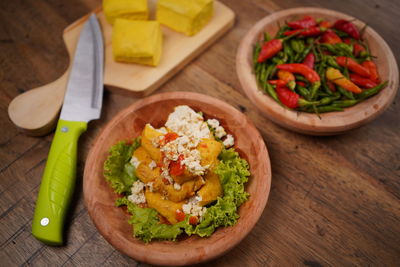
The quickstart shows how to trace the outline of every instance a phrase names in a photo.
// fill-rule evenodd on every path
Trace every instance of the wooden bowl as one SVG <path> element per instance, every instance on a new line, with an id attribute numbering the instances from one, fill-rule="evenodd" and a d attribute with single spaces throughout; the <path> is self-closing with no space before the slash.
<path id="1" fill-rule="evenodd" d="M 310 15 L 317 18 L 325 18 L 333 22 L 338 19 L 344 19 L 351 20 L 360 30 L 365 24 L 365 23 L 343 13 L 327 9 L 303 7 L 299 8 L 288 9 L 273 13 L 262 19 L 252 27 L 241 42 L 237 53 L 236 64 L 236 68 L 240 82 L 245 93 L 264 115 L 274 122 L 284 127 L 301 133 L 313 135 L 333 135 L 342 133 L 361 126 L 369 122 L 384 112 L 384 111 L 392 102 L 396 94 L 399 83 L 399 73 L 395 58 L 387 43 L 371 28 L 367 26 L 364 36 L 369 45 L 373 55 L 377 57 L 375 61 L 377 65 L 380 76 L 383 81 L 389 81 L 388 86 L 377 95 L 352 107 L 346 109 L 342 112 L 333 112 L 321 114 L 321 119 L 316 115 L 290 110 L 283 107 L 259 89 L 253 72 L 252 59 L 253 48 L 256 42 L 261 39 L 262 33 L 267 32 L 273 35 L 278 31 L 278 25 L 282 25 L 287 21 L 298 19 L 305 15 Z"/>
<path id="2" fill-rule="evenodd" d="M 85 165 L 83 186 L 85 202 L 90 216 L 98 230 L 110 244 L 120 251 L 139 261 L 152 264 L 167 265 L 181 265 L 194 264 L 212 259 L 228 251 L 241 241 L 252 229 L 262 213 L 266 204 L 270 190 L 271 176 L 270 162 L 267 150 L 262 138 L 256 128 L 247 117 L 231 106 L 217 99 L 201 94 L 186 92 L 171 92 L 154 95 L 138 101 L 121 112 L 104 127 L 91 148 Z M 130 215 L 121 208 L 117 208 L 114 204 L 117 197 L 103 176 L 103 165 L 111 146 L 122 140 L 129 140 L 140 135 L 142 130 L 147 122 L 158 128 L 165 123 L 169 113 L 173 111 L 174 106 L 186 104 L 197 111 L 202 111 L 206 118 L 212 117 L 219 120 L 225 129 L 235 137 L 235 148 L 250 164 L 251 176 L 245 190 L 250 194 L 250 199 L 239 208 L 240 218 L 235 226 L 217 229 L 210 238 L 201 238 L 197 236 L 188 237 L 176 242 L 164 241 L 154 241 L 146 244 L 132 236 L 132 227 L 128 222 Z"/>

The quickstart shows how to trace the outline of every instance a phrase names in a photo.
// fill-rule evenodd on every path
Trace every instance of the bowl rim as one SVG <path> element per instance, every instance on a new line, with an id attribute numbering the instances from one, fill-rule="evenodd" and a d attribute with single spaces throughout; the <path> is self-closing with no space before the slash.
<path id="1" fill-rule="evenodd" d="M 260 90 L 254 76 L 251 60 L 253 46 L 266 25 L 283 17 L 296 16 L 312 13 L 329 14 L 327 15 L 350 20 L 359 27 L 366 24 L 360 20 L 341 12 L 325 8 L 309 7 L 295 7 L 297 8 L 284 9 L 270 14 L 260 20 L 254 25 L 250 29 L 240 43 L 236 56 L 236 70 L 242 89 L 249 98 L 265 116 L 274 122 L 282 126 L 291 130 L 306 134 L 317 135 L 330 135 L 339 134 L 361 126 L 373 120 L 385 111 L 393 101 L 397 92 L 399 84 L 399 73 L 397 63 L 392 51 L 383 38 L 371 27 L 367 27 L 365 33 L 375 39 L 380 45 L 382 50 L 385 50 L 387 64 L 391 66 L 388 70 L 389 83 L 383 90 L 384 94 L 381 93 L 354 106 L 346 109 L 342 112 L 332 112 L 320 114 L 321 120 L 314 114 L 290 110 L 283 107 L 267 95 Z M 381 101 L 384 103 L 377 105 L 377 103 Z M 360 111 L 362 115 L 360 118 Z"/>
<path id="2" fill-rule="evenodd" d="M 116 114 L 102 129 L 92 143 L 86 161 L 83 178 L 83 186 L 84 202 L 93 223 L 100 233 L 114 248 L 136 260 L 152 264 L 169 265 L 182 265 L 193 264 L 211 260 L 227 252 L 244 239 L 248 233 L 252 230 L 262 214 L 268 201 L 272 178 L 270 160 L 267 148 L 259 132 L 250 119 L 228 103 L 213 97 L 199 93 L 189 92 L 167 92 L 153 95 L 139 100 Z M 92 183 L 89 176 L 98 175 L 88 168 L 89 165 L 103 163 L 105 159 L 101 160 L 97 156 L 97 151 L 95 148 L 108 134 L 111 129 L 110 127 L 116 123 L 121 123 L 121 121 L 134 111 L 139 109 L 147 105 L 162 101 L 175 101 L 178 99 L 180 101 L 190 100 L 203 102 L 212 100 L 215 104 L 227 110 L 237 120 L 237 116 L 247 121 L 247 126 L 257 134 L 251 142 L 256 144 L 259 151 L 260 157 L 265 164 L 259 166 L 264 167 L 266 176 L 257 177 L 257 179 L 262 179 L 260 183 L 264 193 L 257 195 L 259 204 L 257 209 L 244 221 L 248 222 L 242 230 L 234 232 L 241 219 L 233 226 L 229 227 L 220 227 L 208 239 L 212 239 L 219 230 L 225 232 L 223 238 L 218 237 L 213 244 L 217 244 L 217 247 L 205 254 L 204 249 L 200 249 L 193 254 L 185 253 L 186 260 L 182 260 L 182 254 L 172 253 L 166 253 L 174 255 L 176 260 L 165 259 L 165 250 L 152 251 L 151 255 L 143 253 L 139 250 L 132 250 L 127 247 L 116 244 L 116 239 L 120 238 L 117 234 L 112 237 L 104 234 L 110 230 L 103 222 L 99 222 L 94 213 L 94 209 L 98 209 L 102 207 L 95 207 L 93 201 L 89 200 L 88 189 Z M 148 249 L 154 244 L 162 244 L 157 248 L 169 248 L 172 241 L 153 241 L 148 244 L 141 242 L 138 244 L 132 243 L 133 248 Z M 199 238 L 192 236 L 186 239 L 189 240 L 195 238 L 201 243 L 204 238 Z M 231 242 L 225 244 L 222 239 L 226 239 Z M 241 153 L 245 153 L 245 149 L 241 149 Z M 256 178 L 251 175 L 250 179 Z M 110 186 L 110 192 L 113 192 Z M 232 236 L 235 232 L 236 236 Z"/>

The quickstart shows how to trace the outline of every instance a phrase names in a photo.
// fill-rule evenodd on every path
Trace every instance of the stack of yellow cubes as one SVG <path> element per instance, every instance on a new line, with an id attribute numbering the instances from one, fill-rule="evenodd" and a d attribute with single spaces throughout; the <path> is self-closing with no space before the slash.
<path id="1" fill-rule="evenodd" d="M 112 39 L 113 55 L 115 61 L 136 63 L 157 66 L 160 62 L 162 51 L 162 33 L 160 23 L 174 30 L 190 36 L 194 35 L 200 31 L 209 21 L 213 14 L 213 0 L 159 0 L 157 4 L 157 21 L 147 21 L 149 12 L 147 4 L 147 0 L 103 0 L 103 10 L 108 22 L 114 25 Z"/>

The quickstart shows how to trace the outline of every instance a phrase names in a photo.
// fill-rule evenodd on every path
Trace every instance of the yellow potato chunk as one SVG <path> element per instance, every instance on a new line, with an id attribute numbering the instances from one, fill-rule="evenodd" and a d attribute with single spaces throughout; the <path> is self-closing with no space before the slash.
<path id="1" fill-rule="evenodd" d="M 103 11 L 105 15 L 106 19 L 110 24 L 114 24 L 114 21 L 118 18 L 123 18 L 133 20 L 147 20 L 149 12 L 148 11 L 147 0 L 103 0 Z"/>
<path id="2" fill-rule="evenodd" d="M 202 206 L 206 205 L 216 200 L 218 197 L 223 195 L 223 191 L 220 180 L 218 175 L 212 171 L 210 171 L 206 174 L 205 179 L 205 185 L 198 191 L 198 195 L 202 197 L 202 202 L 201 200 L 199 204 Z"/>
<path id="3" fill-rule="evenodd" d="M 188 181 L 192 180 L 197 176 L 191 173 L 185 168 L 184 173 L 181 175 L 177 176 L 175 175 L 171 175 L 172 178 L 176 183 L 181 184 L 182 184 Z"/>
<path id="4" fill-rule="evenodd" d="M 141 141 L 141 146 L 145 149 L 152 159 L 158 163 L 159 163 L 161 157 L 161 153 L 160 149 L 156 147 L 152 144 L 152 140 L 157 137 L 161 136 L 163 134 L 155 130 L 150 124 L 146 124 L 145 128 L 143 129 Z"/>
<path id="5" fill-rule="evenodd" d="M 163 199 L 162 195 L 158 193 L 150 192 L 146 189 L 145 196 L 147 201 L 148 207 L 155 209 L 155 210 L 163 216 L 172 224 L 174 224 L 178 222 L 176 219 L 176 211 L 182 209 L 183 202 L 176 203 L 172 201 L 164 199 Z"/>
<path id="6" fill-rule="evenodd" d="M 165 25 L 174 30 L 185 34 L 189 36 L 195 35 L 198 32 L 209 22 L 212 17 L 213 13 L 213 0 L 159 0 L 157 4 L 157 11 L 156 13 L 157 19 L 160 23 Z"/>
<path id="7" fill-rule="evenodd" d="M 154 66 L 157 66 L 160 62 L 162 50 L 162 33 L 160 25 L 157 21 L 138 21 L 123 19 L 116 19 L 113 30 L 112 37 L 112 44 L 113 56 L 115 61 L 143 64 Z"/>
<path id="8" fill-rule="evenodd" d="M 200 152 L 201 160 L 201 162 L 200 162 L 202 166 L 210 165 L 211 167 L 215 166 L 218 161 L 218 157 L 222 149 L 222 145 L 220 142 L 210 139 L 203 139 L 200 143 L 197 148 Z"/>
<path id="9" fill-rule="evenodd" d="M 201 177 L 197 176 L 196 179 L 183 183 L 180 190 L 176 190 L 173 185 L 168 185 L 164 186 L 165 193 L 168 199 L 174 202 L 179 202 L 191 197 L 195 195 L 195 191 L 197 191 L 200 187 L 204 185 L 204 181 Z"/>
<path id="10" fill-rule="evenodd" d="M 137 176 L 142 182 L 147 183 L 153 181 L 159 177 L 161 173 L 160 168 L 158 167 L 153 168 L 153 169 L 149 167 L 149 165 L 153 160 L 145 149 L 141 146 L 135 150 L 133 154 L 140 162 L 140 163 L 136 169 L 136 174 Z"/>

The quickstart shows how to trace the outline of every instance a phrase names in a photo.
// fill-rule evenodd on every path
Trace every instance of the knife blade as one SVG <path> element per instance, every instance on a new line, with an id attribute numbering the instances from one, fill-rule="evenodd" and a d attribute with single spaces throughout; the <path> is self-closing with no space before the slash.
<path id="1" fill-rule="evenodd" d="M 104 53 L 102 33 L 96 15 L 92 14 L 84 25 L 79 38 L 69 79 L 63 105 L 44 171 L 36 204 L 32 225 L 32 233 L 35 238 L 49 245 L 62 245 L 64 223 L 69 204 L 73 193 L 76 177 L 77 145 L 79 137 L 87 128 L 87 123 L 92 120 L 100 118 L 103 92 L 103 77 Z"/>

